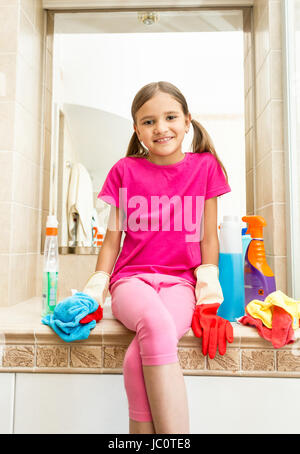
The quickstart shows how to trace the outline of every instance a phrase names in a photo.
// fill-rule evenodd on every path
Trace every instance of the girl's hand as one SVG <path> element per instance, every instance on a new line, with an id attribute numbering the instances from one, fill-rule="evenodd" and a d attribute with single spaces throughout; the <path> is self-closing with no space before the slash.
<path id="1" fill-rule="evenodd" d="M 203 355 L 209 354 L 209 358 L 213 359 L 215 356 L 218 348 L 220 355 L 224 355 L 226 352 L 226 341 L 232 343 L 234 339 L 232 326 L 230 322 L 217 315 L 217 311 L 220 305 L 218 302 L 214 304 L 209 304 L 197 305 L 193 315 L 192 324 L 192 328 L 196 337 L 202 337 L 202 351 Z"/>

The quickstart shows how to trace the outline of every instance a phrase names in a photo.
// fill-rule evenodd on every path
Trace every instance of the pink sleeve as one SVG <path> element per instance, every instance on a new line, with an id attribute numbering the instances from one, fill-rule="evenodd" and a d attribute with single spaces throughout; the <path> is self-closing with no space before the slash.
<path id="1" fill-rule="evenodd" d="M 101 199 L 105 202 L 112 205 L 118 207 L 120 206 L 119 195 L 119 190 L 122 186 L 122 172 L 121 163 L 119 160 L 110 170 L 107 176 L 100 192 L 97 197 Z"/>
<path id="2" fill-rule="evenodd" d="M 227 183 L 225 175 L 221 167 L 216 158 L 212 154 L 211 157 L 208 161 L 208 168 L 207 179 L 206 192 L 205 199 L 207 199 L 220 196 L 231 191 L 229 184 Z"/>

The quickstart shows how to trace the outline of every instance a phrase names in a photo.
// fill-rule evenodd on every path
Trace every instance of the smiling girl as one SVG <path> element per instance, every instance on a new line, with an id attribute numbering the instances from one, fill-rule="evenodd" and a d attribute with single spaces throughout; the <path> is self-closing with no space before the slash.
<path id="1" fill-rule="evenodd" d="M 132 102 L 133 134 L 125 157 L 120 159 L 110 170 L 98 197 L 111 205 L 111 214 L 104 242 L 99 255 L 96 267 L 95 280 L 99 279 L 99 287 L 109 287 L 112 299 L 112 311 L 115 317 L 130 330 L 136 333 L 126 352 L 123 365 L 123 373 L 129 408 L 129 433 L 189 433 L 189 417 L 186 390 L 182 371 L 178 359 L 178 340 L 192 327 L 195 335 L 202 338 L 202 352 L 213 358 L 218 350 L 222 356 L 226 351 L 226 342 L 233 342 L 232 325 L 217 315 L 217 311 L 223 300 L 218 274 L 219 245 L 217 231 L 217 197 L 230 191 L 225 170 L 216 153 L 207 132 L 200 124 L 191 118 L 185 98 L 177 87 L 167 82 L 154 82 L 141 88 Z M 182 141 L 192 124 L 194 131 L 194 136 L 191 153 L 182 153 Z M 184 222 L 185 216 L 184 210 L 189 210 L 190 217 L 196 218 L 195 234 L 191 236 L 191 227 Z M 125 236 L 122 250 L 119 255 L 121 236 L 124 230 Z M 160 202 L 153 206 L 149 201 L 158 196 Z M 106 292 L 102 293 L 102 305 L 105 300 Z M 120 196 L 120 190 L 126 192 L 126 197 Z M 197 226 L 202 225 L 201 233 Z M 135 219 L 131 224 L 128 219 Z"/>

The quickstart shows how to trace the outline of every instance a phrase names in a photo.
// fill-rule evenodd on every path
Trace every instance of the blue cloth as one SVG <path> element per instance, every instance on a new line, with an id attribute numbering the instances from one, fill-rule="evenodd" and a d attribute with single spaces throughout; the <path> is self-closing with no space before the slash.
<path id="1" fill-rule="evenodd" d="M 69 342 L 77 340 L 82 340 L 88 338 L 91 329 L 95 327 L 97 321 L 94 320 L 86 324 L 81 324 L 79 321 L 87 315 L 96 311 L 99 306 L 98 302 L 85 293 L 77 292 L 73 296 L 69 297 L 58 303 L 54 310 L 53 314 L 49 314 L 42 318 L 42 323 L 51 327 L 64 341 Z"/>

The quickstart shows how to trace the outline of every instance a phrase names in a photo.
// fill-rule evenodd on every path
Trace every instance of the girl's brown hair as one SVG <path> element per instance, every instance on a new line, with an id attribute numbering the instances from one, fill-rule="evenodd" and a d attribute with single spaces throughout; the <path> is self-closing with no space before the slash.
<path id="1" fill-rule="evenodd" d="M 136 113 L 143 105 L 145 103 L 159 92 L 163 92 L 168 94 L 174 98 L 177 102 L 181 104 L 184 115 L 188 115 L 189 111 L 186 99 L 177 87 L 170 83 L 165 81 L 156 82 L 150 83 L 141 88 L 135 96 L 133 102 L 132 101 L 131 114 L 134 122 L 136 125 Z M 194 136 L 192 146 L 192 151 L 195 153 L 199 153 L 208 152 L 215 156 L 225 175 L 228 181 L 228 176 L 225 168 L 218 156 L 216 152 L 212 141 L 206 129 L 196 120 L 192 119 L 191 123 L 192 123 L 194 130 Z M 148 152 L 141 144 L 135 131 L 134 132 L 129 143 L 126 156 L 147 157 Z"/>

